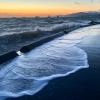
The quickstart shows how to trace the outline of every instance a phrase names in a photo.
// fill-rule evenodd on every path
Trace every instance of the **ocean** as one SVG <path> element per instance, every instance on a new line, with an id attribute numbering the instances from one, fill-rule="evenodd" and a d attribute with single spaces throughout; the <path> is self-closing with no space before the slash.
<path id="1" fill-rule="evenodd" d="M 36 48 L 25 54 L 22 52 L 20 52 L 19 56 L 9 62 L 5 63 L 0 65 L 0 80 L 1 78 L 0 87 L 0 93 L 1 99 L 4 99 L 10 97 L 19 97 L 25 95 L 33 95 L 35 94 L 45 87 L 51 80 L 59 77 L 63 77 L 71 74 L 74 73 L 80 69 L 87 68 L 89 67 L 88 61 L 88 57 L 87 53 L 83 49 L 78 46 L 77 45 L 84 40 L 84 38 L 91 36 L 90 35 L 88 31 L 92 28 L 90 27 L 91 28 L 86 28 L 73 31 L 68 34 L 55 39 Z M 30 19 L 19 19 L 13 18 L 11 19 L 7 19 L 1 22 L 1 32 L 0 37 L 4 36 L 9 35 L 7 36 L 18 34 L 23 34 L 26 32 L 35 32 L 46 33 L 51 32 L 49 33 L 58 32 L 64 30 L 64 28 L 68 27 L 70 28 L 74 26 L 83 26 L 88 24 L 88 22 L 84 24 L 85 23 L 75 22 L 69 22 L 68 24 L 68 21 L 63 23 L 58 24 L 58 22 L 52 23 L 48 25 L 46 25 L 47 21 L 46 24 L 43 20 L 35 23 L 35 22 L 31 24 L 31 27 L 28 27 L 30 23 L 28 25 L 29 20 L 32 20 Z M 95 33 L 97 33 L 99 28 L 99 26 L 95 26 L 97 27 L 92 27 Z M 7 22 L 8 21 L 7 25 L 3 23 Z M 43 25 L 44 26 L 39 26 L 39 25 Z"/>

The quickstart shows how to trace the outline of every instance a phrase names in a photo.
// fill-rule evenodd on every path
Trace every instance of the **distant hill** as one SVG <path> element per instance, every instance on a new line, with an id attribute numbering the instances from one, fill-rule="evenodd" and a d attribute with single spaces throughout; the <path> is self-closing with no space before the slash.
<path id="1" fill-rule="evenodd" d="M 78 13 L 72 14 L 66 16 L 66 18 L 70 19 L 71 20 L 77 20 L 75 19 L 82 20 L 95 20 L 93 21 L 98 20 L 100 20 L 100 12 L 82 12 Z"/>

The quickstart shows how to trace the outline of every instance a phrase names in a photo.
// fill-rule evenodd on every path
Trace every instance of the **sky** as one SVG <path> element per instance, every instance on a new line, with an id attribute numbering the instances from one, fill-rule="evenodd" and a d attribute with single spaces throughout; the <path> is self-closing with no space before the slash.
<path id="1" fill-rule="evenodd" d="M 64 15 L 78 12 L 89 11 L 97 11 L 99 10 L 100 12 L 100 0 L 0 0 L 0 17 L 5 16 L 12 16 L 23 17 L 38 16 L 49 16 L 60 15 Z"/>

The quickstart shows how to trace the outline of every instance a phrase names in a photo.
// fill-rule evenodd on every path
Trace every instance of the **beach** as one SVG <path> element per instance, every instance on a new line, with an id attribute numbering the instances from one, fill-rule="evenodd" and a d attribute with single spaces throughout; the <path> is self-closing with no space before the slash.
<path id="1" fill-rule="evenodd" d="M 11 98 L 6 100 L 57 100 L 55 99 L 60 100 L 99 100 L 100 98 L 100 67 L 99 69 L 100 65 L 100 41 L 99 43 L 100 35 L 100 25 L 96 26 L 98 27 L 92 26 L 92 27 L 88 29 L 89 34 L 93 34 L 88 37 L 88 36 L 81 41 L 78 45 L 78 47 L 80 47 L 82 49 L 87 53 L 88 57 L 89 68 L 79 70 L 76 72 L 69 75 L 65 77 L 53 79 L 54 80 L 49 81 L 48 85 L 44 87 L 41 91 L 32 96 L 25 96 L 18 98 Z"/>
<path id="2" fill-rule="evenodd" d="M 100 0 L 0 0 L 0 100 L 100 100 L 100 41 Z"/>

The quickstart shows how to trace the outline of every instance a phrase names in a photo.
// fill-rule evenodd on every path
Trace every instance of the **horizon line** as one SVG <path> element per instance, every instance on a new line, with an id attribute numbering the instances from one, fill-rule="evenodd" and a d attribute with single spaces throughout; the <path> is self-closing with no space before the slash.
<path id="1" fill-rule="evenodd" d="M 95 10 L 97 11 L 81 11 L 67 14 L 66 12 L 66 14 L 62 14 L 50 15 L 40 15 L 28 16 L 22 16 L 16 15 L 18 16 L 14 15 L 7 15 L 9 16 L 4 15 L 0 15 L 0 18 L 26 18 L 39 17 L 52 17 L 63 16 L 67 16 L 73 14 L 83 13 L 96 12 L 100 12 L 99 10 Z"/>

